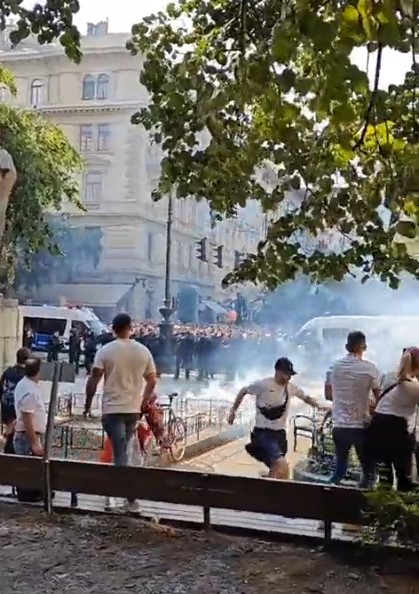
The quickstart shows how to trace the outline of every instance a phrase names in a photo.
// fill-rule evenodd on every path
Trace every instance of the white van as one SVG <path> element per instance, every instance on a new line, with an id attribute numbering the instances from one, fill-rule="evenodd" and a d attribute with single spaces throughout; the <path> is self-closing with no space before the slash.
<path id="1" fill-rule="evenodd" d="M 367 357 L 385 371 L 391 370 L 397 366 L 403 348 L 407 346 L 419 345 L 419 317 L 401 316 L 330 316 L 315 318 L 304 324 L 294 337 L 293 342 L 298 351 L 304 358 L 307 365 L 312 361 L 330 363 L 345 352 L 345 344 L 347 336 L 351 331 L 362 331 L 366 336 L 368 348 Z"/>
<path id="2" fill-rule="evenodd" d="M 30 329 L 34 336 L 33 350 L 37 350 L 42 351 L 46 350 L 51 336 L 57 331 L 65 344 L 67 347 L 71 329 L 77 329 L 83 333 L 88 331 L 98 336 L 107 331 L 105 324 L 99 319 L 91 309 L 83 307 L 60 307 L 46 305 L 42 306 L 32 306 L 26 305 L 19 307 L 23 322 L 24 329 Z"/>

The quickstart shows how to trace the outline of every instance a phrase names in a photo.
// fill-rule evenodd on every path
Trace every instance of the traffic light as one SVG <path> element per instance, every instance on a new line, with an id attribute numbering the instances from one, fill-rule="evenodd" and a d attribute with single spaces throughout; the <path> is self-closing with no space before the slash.
<path id="1" fill-rule="evenodd" d="M 223 245 L 220 245 L 216 247 L 215 246 L 214 263 L 219 269 L 223 268 Z"/>
<path id="2" fill-rule="evenodd" d="M 208 242 L 206 238 L 203 238 L 197 242 L 197 259 L 203 262 L 208 262 L 208 255 L 207 244 Z"/>

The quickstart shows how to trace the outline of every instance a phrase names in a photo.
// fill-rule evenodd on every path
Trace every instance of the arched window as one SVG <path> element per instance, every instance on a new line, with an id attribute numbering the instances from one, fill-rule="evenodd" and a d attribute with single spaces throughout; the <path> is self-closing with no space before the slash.
<path id="1" fill-rule="evenodd" d="M 93 76 L 91 75 L 86 75 L 83 80 L 83 84 L 82 97 L 83 100 L 94 100 L 95 96 L 95 80 Z"/>
<path id="2" fill-rule="evenodd" d="M 105 74 L 100 74 L 98 78 L 97 83 L 96 98 L 99 100 L 104 100 L 108 99 L 109 89 L 109 77 Z"/>
<path id="3" fill-rule="evenodd" d="M 30 104 L 35 107 L 43 103 L 43 97 L 44 85 L 42 81 L 38 79 L 34 79 L 31 84 L 30 95 Z"/>

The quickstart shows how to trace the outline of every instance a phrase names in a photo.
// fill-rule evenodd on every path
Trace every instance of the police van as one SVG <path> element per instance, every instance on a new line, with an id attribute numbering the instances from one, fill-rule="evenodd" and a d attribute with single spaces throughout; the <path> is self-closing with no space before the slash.
<path id="1" fill-rule="evenodd" d="M 23 305 L 19 307 L 23 322 L 24 331 L 29 332 L 33 336 L 32 343 L 32 350 L 46 352 L 52 336 L 57 333 L 61 339 L 64 347 L 63 351 L 68 350 L 68 346 L 71 330 L 76 329 L 82 334 L 91 333 L 95 336 L 99 336 L 107 331 L 107 327 L 96 315 L 91 309 L 85 307 L 75 306 Z"/>

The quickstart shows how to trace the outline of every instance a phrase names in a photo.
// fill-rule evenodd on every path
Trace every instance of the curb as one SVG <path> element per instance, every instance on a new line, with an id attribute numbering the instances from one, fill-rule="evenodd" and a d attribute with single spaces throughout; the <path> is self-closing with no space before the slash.
<path id="1" fill-rule="evenodd" d="M 234 427 L 229 427 L 222 431 L 195 442 L 186 446 L 185 455 L 179 462 L 173 462 L 169 456 L 161 458 L 159 462 L 154 462 L 153 460 L 152 466 L 165 467 L 175 466 L 184 462 L 192 459 L 224 445 L 242 438 L 249 434 L 250 430 L 250 424 L 251 423 Z"/>

